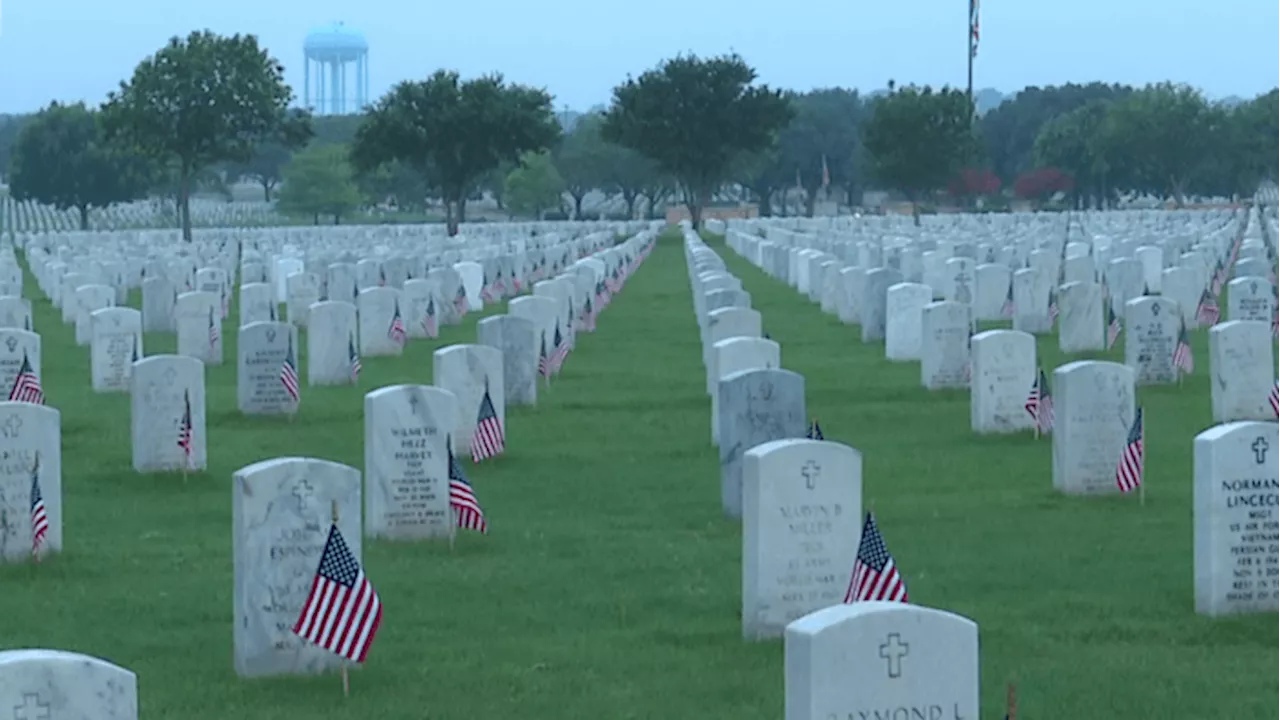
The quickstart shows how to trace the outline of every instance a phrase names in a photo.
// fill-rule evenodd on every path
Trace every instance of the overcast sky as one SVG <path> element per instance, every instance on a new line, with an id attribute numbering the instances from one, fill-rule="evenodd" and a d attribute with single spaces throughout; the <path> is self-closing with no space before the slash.
<path id="1" fill-rule="evenodd" d="M 866 91 L 883 87 L 887 81 L 964 85 L 966 0 L 804 0 L 794 3 L 749 0 L 647 0 L 642 2 L 489 0 L 480 1 L 340 0 L 0 0 L 0 112 L 32 111 L 52 100 L 100 102 L 135 65 L 174 35 L 205 27 L 221 33 L 254 32 L 285 66 L 288 80 L 302 97 L 303 41 L 310 29 L 340 20 L 364 33 L 370 45 L 371 101 L 400 79 L 421 78 L 440 67 L 457 68 L 465 77 L 498 70 L 512 80 L 544 87 L 555 95 L 557 105 L 581 110 L 608 101 L 612 87 L 629 73 L 636 74 L 681 51 L 712 54 L 733 50 L 746 57 L 767 83 L 799 89 L 849 85 Z M 980 47 L 974 85 L 1012 92 L 1026 85 L 1098 80 L 1134 83 L 1171 79 L 1199 86 L 1212 97 L 1254 95 L 1278 85 L 1278 0 L 1057 0 L 982 0 Z"/>

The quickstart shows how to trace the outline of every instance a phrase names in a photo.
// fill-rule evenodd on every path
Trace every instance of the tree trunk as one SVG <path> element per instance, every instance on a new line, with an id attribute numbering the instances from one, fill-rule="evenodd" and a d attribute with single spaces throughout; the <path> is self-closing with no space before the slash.
<path id="1" fill-rule="evenodd" d="M 458 224 L 466 223 L 466 212 L 467 198 L 464 193 L 460 193 L 457 203 L 457 220 Z M 457 229 L 455 225 L 455 235 L 457 231 Z"/>
<path id="2" fill-rule="evenodd" d="M 921 225 L 921 219 L 918 202 L 913 198 L 911 201 L 911 209 L 914 225 L 918 227 Z"/>
<path id="3" fill-rule="evenodd" d="M 580 221 L 586 220 L 584 219 L 582 211 L 582 203 L 585 197 L 585 193 L 571 193 L 574 201 L 574 219 Z"/>
<path id="4" fill-rule="evenodd" d="M 340 214 L 335 213 L 333 216 L 333 225 L 338 226 L 336 225 L 340 225 Z"/>
<path id="5" fill-rule="evenodd" d="M 451 237 L 455 236 L 458 231 L 458 225 L 453 212 L 454 207 L 453 202 L 447 199 L 443 202 L 446 213 L 446 223 L 447 235 Z"/>
<path id="6" fill-rule="evenodd" d="M 88 205 L 79 205 L 80 227 L 80 231 L 87 231 L 89 228 L 89 209 Z"/>
<path id="7" fill-rule="evenodd" d="M 817 191 L 815 190 L 805 190 L 805 207 L 806 217 L 812 218 L 814 215 L 816 203 Z"/>
<path id="8" fill-rule="evenodd" d="M 270 181 L 262 178 L 261 183 L 264 190 L 264 202 L 270 203 L 272 199 L 271 191 L 272 191 L 274 185 L 274 181 Z"/>
<path id="9" fill-rule="evenodd" d="M 192 233 L 190 211 L 190 197 L 191 167 L 184 162 L 181 168 L 181 173 L 178 204 L 178 210 L 180 218 L 182 237 L 185 242 L 192 242 Z"/>
<path id="10" fill-rule="evenodd" d="M 624 191 L 622 194 L 627 206 L 627 219 L 631 220 L 635 218 L 635 207 L 638 195 L 634 192 L 630 192 Z"/>
<path id="11" fill-rule="evenodd" d="M 320 226 L 320 216 L 318 212 L 313 214 L 313 225 Z"/>

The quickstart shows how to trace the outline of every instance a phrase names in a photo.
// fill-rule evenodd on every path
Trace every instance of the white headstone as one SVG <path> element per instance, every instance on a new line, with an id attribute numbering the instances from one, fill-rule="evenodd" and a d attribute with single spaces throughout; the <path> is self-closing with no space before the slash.
<path id="1" fill-rule="evenodd" d="M 396 385 L 377 389 L 364 396 L 366 502 L 365 507 L 365 526 L 368 536 L 402 540 L 452 537 L 455 531 L 450 508 L 450 484 L 447 451 L 453 426 L 458 416 L 458 402 L 453 393 L 437 387 L 421 385 Z"/>

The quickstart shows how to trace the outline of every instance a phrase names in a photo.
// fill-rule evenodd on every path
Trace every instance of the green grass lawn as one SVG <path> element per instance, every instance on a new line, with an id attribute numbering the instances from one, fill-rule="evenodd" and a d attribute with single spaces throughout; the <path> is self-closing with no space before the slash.
<path id="1" fill-rule="evenodd" d="M 805 375 L 808 410 L 820 419 L 826 439 L 847 443 L 864 453 L 864 506 L 874 502 L 880 527 L 899 567 L 906 573 L 913 602 L 970 616 L 981 625 L 983 717 L 1001 717 L 1006 682 L 1018 683 L 1020 717 L 1080 720 L 1096 718 L 1274 718 L 1277 714 L 1277 639 L 1275 614 L 1213 621 L 1193 614 L 1192 438 L 1211 424 L 1206 330 L 1191 337 L 1201 370 L 1182 386 L 1142 387 L 1137 399 L 1146 409 L 1146 505 L 1140 508 L 1135 497 L 1074 498 L 1053 491 L 1051 439 L 1034 440 L 1030 433 L 1003 437 L 974 435 L 969 428 L 969 391 L 928 392 L 921 387 L 919 364 L 885 361 L 883 343 L 862 344 L 857 328 L 846 327 L 794 290 L 770 278 L 712 237 L 713 245 L 750 293 L 767 332 L 782 346 L 782 366 Z M 1109 352 L 1066 356 L 1058 350 L 1056 336 L 1039 336 L 1037 353 L 1046 372 L 1071 360 L 1094 358 L 1123 362 L 1123 339 Z"/>
<path id="2" fill-rule="evenodd" d="M 413 341 L 402 358 L 367 358 L 360 388 L 306 388 L 298 420 L 241 418 L 235 408 L 235 362 L 207 370 L 210 470 L 183 483 L 179 475 L 138 476 L 131 470 L 128 396 L 91 393 L 87 353 L 26 278 L 43 342 L 43 377 L 49 403 L 62 411 L 65 552 L 42 565 L 1 567 L 0 648 L 51 647 L 97 655 L 138 672 L 141 717 L 222 720 L 229 718 L 455 718 L 588 719 L 781 718 L 783 695 L 782 643 L 743 643 L 740 628 L 740 529 L 720 513 L 717 452 L 708 444 L 709 405 L 683 255 L 677 236 L 667 236 L 578 348 L 537 408 L 508 408 L 508 454 L 495 463 L 468 470 L 489 518 L 491 536 L 461 535 L 454 554 L 443 544 L 365 541 L 365 566 L 386 607 L 382 630 L 346 701 L 337 676 L 240 681 L 232 671 L 231 473 L 244 465 L 278 456 L 313 456 L 363 467 L 362 393 L 385 385 L 431 381 L 431 351 L 446 344 L 473 341 L 476 315 L 432 341 Z M 895 365 L 798 295 L 720 247 L 730 269 L 742 278 L 789 368 L 807 376 L 809 403 L 828 436 L 864 452 L 866 492 L 917 602 L 970 616 L 981 623 L 984 719 L 1002 716 L 1005 682 L 1017 679 L 1022 719 L 1276 717 L 1276 617 L 1209 621 L 1192 612 L 1190 440 L 1209 421 L 1208 386 L 1202 373 L 1184 387 L 1143 390 L 1149 418 L 1147 507 L 1119 498 L 1088 500 L 1056 496 L 1050 488 L 1050 444 L 1027 437 L 979 438 L 968 431 L 967 393 L 928 393 L 920 388 L 916 364 Z M 173 351 L 173 336 L 147 335 L 148 354 Z M 226 322 L 226 359 L 235 358 L 233 322 Z M 1048 340 L 1041 347 L 1049 367 L 1061 359 Z"/>

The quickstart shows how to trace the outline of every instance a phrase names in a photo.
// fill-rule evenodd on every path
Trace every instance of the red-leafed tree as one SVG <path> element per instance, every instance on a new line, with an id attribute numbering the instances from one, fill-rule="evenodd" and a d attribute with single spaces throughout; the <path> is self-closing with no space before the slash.
<path id="1" fill-rule="evenodd" d="M 1070 175 L 1055 167 L 1043 167 L 1025 173 L 1016 179 L 1013 188 L 1015 195 L 1019 198 L 1036 202 L 1046 201 L 1058 192 L 1069 193 L 1074 187 L 1074 180 Z"/>
<path id="2" fill-rule="evenodd" d="M 983 168 L 965 167 L 948 183 L 948 192 L 954 197 L 965 202 L 969 202 L 979 197 L 995 195 L 1000 191 L 1001 185 L 999 178 L 989 169 Z"/>

